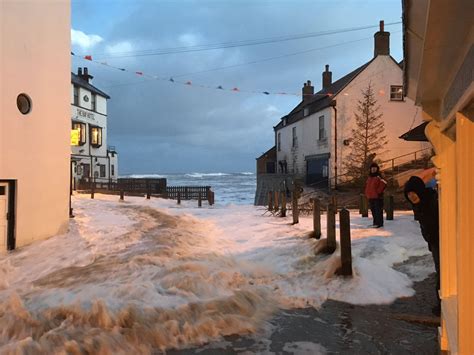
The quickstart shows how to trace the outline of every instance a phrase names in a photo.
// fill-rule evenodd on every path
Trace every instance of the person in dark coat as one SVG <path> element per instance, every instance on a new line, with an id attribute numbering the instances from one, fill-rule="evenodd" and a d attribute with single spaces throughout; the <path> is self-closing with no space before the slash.
<path id="1" fill-rule="evenodd" d="M 438 291 L 440 287 L 440 266 L 439 243 L 439 220 L 438 199 L 438 195 L 436 190 L 432 188 L 426 187 L 424 182 L 420 177 L 412 176 L 405 185 L 404 191 L 406 199 L 411 203 L 416 219 L 419 221 L 421 232 L 424 239 L 428 244 L 429 249 L 432 254 L 433 260 L 435 265 L 437 281 L 437 288 L 436 292 L 438 303 L 433 309 L 433 313 L 440 316 L 440 303 Z"/>
<path id="2" fill-rule="evenodd" d="M 365 194 L 369 202 L 369 204 L 373 218 L 373 225 L 375 228 L 379 228 L 383 226 L 384 222 L 383 217 L 383 193 L 386 187 L 387 183 L 383 180 L 381 176 L 379 166 L 375 163 L 371 163 L 369 170 L 369 176 L 366 182 L 365 190 Z"/>

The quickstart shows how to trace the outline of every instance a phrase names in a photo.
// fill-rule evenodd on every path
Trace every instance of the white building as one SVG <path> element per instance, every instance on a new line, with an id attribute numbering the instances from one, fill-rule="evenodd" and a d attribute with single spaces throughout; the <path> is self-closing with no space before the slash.
<path id="1" fill-rule="evenodd" d="M 374 56 L 368 62 L 333 83 L 332 75 L 327 64 L 322 76 L 322 89 L 315 94 L 310 81 L 304 84 L 302 101 L 274 127 L 277 152 L 277 172 L 293 174 L 305 178 L 307 183 L 316 183 L 320 187 L 334 186 L 334 177 L 338 175 L 338 181 L 344 178 L 344 160 L 351 151 L 351 133 L 355 125 L 354 114 L 357 110 L 357 105 L 362 93 L 370 83 L 374 92 L 383 117 L 388 144 L 384 153 L 375 158 L 380 161 L 386 160 L 425 148 L 427 143 L 413 142 L 404 142 L 398 137 L 421 122 L 421 114 L 410 99 L 403 97 L 403 72 L 401 67 L 389 53 L 389 33 L 384 31 L 381 20 L 380 31 L 374 34 Z M 404 159 L 398 159 L 400 164 Z"/>
<path id="2" fill-rule="evenodd" d="M 75 188 L 80 181 L 115 182 L 118 176 L 118 156 L 114 147 L 107 146 L 107 100 L 111 97 L 91 84 L 92 77 L 88 72 L 88 68 L 78 68 L 78 74 L 71 73 L 71 90 L 72 130 L 79 130 L 79 144 L 71 147 L 72 160 L 73 182 Z"/>
<path id="3" fill-rule="evenodd" d="M 0 253 L 67 231 L 69 219 L 69 193 L 70 123 L 67 118 L 70 111 L 69 101 L 70 69 L 70 1 L 6 1 L 0 0 L 0 195 Z"/>

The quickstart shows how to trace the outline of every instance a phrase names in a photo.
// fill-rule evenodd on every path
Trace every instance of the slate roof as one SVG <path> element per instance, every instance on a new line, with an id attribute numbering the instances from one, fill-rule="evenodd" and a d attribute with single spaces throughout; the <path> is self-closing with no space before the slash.
<path id="1" fill-rule="evenodd" d="M 310 98 L 301 102 L 287 115 L 281 118 L 281 121 L 273 129 L 278 130 L 283 127 L 283 121 L 286 117 L 286 125 L 288 125 L 298 121 L 306 117 L 303 112 L 303 108 L 309 107 L 309 115 L 319 111 L 330 106 L 335 96 L 340 92 L 358 75 L 372 63 L 375 58 L 374 58 L 333 83 L 327 88 L 319 91 Z"/>
<path id="2" fill-rule="evenodd" d="M 106 99 L 110 99 L 110 96 L 104 92 L 100 90 L 80 77 L 78 75 L 71 72 L 71 82 L 76 85 L 92 92 L 93 93 L 100 95 L 106 98 Z"/>

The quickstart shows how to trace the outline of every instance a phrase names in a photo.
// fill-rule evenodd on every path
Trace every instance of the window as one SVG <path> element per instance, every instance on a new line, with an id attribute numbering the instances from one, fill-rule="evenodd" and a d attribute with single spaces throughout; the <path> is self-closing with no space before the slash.
<path id="1" fill-rule="evenodd" d="M 91 146 L 98 147 L 100 147 L 102 144 L 102 128 L 100 127 L 91 127 L 90 132 L 90 142 Z"/>
<path id="2" fill-rule="evenodd" d="M 112 163 L 111 168 L 111 176 L 114 176 L 115 174 L 115 167 Z"/>
<path id="3" fill-rule="evenodd" d="M 91 94 L 91 109 L 92 111 L 96 111 L 96 96 L 95 94 Z"/>
<path id="4" fill-rule="evenodd" d="M 277 147 L 278 151 L 281 151 L 281 132 L 278 132 L 277 137 Z"/>
<path id="5" fill-rule="evenodd" d="M 309 115 L 309 108 L 307 107 L 305 107 L 303 111 L 304 118 L 305 117 Z"/>
<path id="6" fill-rule="evenodd" d="M 297 145 L 296 127 L 293 127 L 292 130 L 292 147 L 296 147 Z"/>
<path id="7" fill-rule="evenodd" d="M 403 86 L 399 85 L 391 85 L 390 88 L 390 100 L 393 101 L 403 101 Z"/>
<path id="8" fill-rule="evenodd" d="M 79 105 L 79 87 L 75 86 L 73 87 L 74 95 L 74 99 L 73 104 L 77 106 Z"/>
<path id="9" fill-rule="evenodd" d="M 106 177 L 106 166 L 103 164 L 101 164 L 100 167 L 100 177 L 102 178 Z"/>
<path id="10" fill-rule="evenodd" d="M 72 129 L 74 130 L 78 130 L 79 132 L 79 145 L 84 145 L 86 142 L 86 124 L 78 122 L 73 122 L 72 125 Z"/>
<path id="11" fill-rule="evenodd" d="M 324 116 L 320 116 L 319 119 L 319 140 L 325 140 L 326 138 L 325 121 Z"/>

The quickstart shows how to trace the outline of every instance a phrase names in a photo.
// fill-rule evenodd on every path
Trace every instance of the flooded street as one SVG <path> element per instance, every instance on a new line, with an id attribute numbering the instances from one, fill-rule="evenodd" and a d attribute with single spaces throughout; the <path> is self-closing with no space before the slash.
<path id="1" fill-rule="evenodd" d="M 291 226 L 286 220 L 265 216 L 253 206 L 241 206 L 197 209 L 190 205 L 177 208 L 171 201 L 130 198 L 124 203 L 119 203 L 114 196 L 97 196 L 95 201 L 79 195 L 75 200 L 77 217 L 71 221 L 70 232 L 32 245 L 0 258 L 0 353 L 99 353 L 103 354 L 152 353 L 173 349 L 191 348 L 209 343 L 204 349 L 232 336 L 231 349 L 238 352 L 240 342 L 249 343 L 241 349 L 257 347 L 262 351 L 272 351 L 270 345 L 281 338 L 279 348 L 290 353 L 296 349 L 314 352 L 323 352 L 344 339 L 331 338 L 328 331 L 324 339 L 305 336 L 298 344 L 298 323 L 306 335 L 313 328 L 319 335 L 318 318 L 329 330 L 340 324 L 357 324 L 374 319 L 371 315 L 350 315 L 344 305 L 387 304 L 399 297 L 408 297 L 414 294 L 413 281 L 420 281 L 432 272 L 429 258 L 418 264 L 409 262 L 402 272 L 391 266 L 410 257 L 426 255 L 426 246 L 410 234 L 396 236 L 398 226 L 412 222 L 402 216 L 378 236 L 354 220 L 353 230 L 354 278 L 348 279 L 335 277 L 334 272 L 339 263 L 338 253 L 331 255 L 316 254 L 321 242 L 307 237 L 311 219 L 302 218 L 301 225 Z M 247 335 L 260 338 L 253 346 Z"/>

